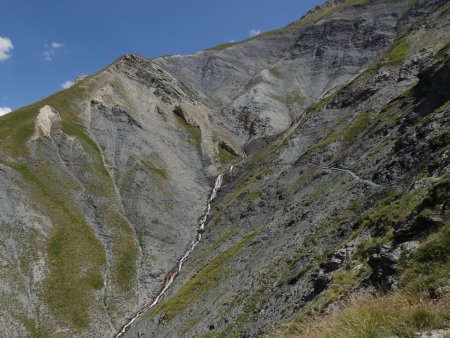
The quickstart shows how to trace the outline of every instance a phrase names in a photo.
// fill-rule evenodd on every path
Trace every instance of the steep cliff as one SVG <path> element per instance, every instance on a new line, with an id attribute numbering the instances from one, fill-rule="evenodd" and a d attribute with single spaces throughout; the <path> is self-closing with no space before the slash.
<path id="1" fill-rule="evenodd" d="M 202 240 L 196 247 L 161 302 L 130 327 L 128 337 L 254 336 L 282 334 L 273 326 L 296 316 L 320 314 L 345 295 L 360 293 L 364 290 L 408 288 L 416 280 L 418 292 L 426 290 L 427 276 L 435 282 L 427 292 L 439 298 L 448 278 L 448 266 L 431 259 L 435 266 L 422 281 L 404 257 L 421 260 L 414 255 L 434 236 L 448 237 L 449 127 L 449 2 L 441 0 L 351 0 L 329 1 L 287 27 L 241 42 L 219 46 L 187 56 L 170 56 L 151 60 L 135 55 L 124 56 L 100 72 L 83 79 L 73 87 L 0 118 L 0 177 L 1 331 L 6 337 L 63 336 L 96 337 L 113 336 L 123 324 L 157 294 L 167 274 L 190 247 L 217 175 L 234 162 L 237 166 L 213 203 Z"/>

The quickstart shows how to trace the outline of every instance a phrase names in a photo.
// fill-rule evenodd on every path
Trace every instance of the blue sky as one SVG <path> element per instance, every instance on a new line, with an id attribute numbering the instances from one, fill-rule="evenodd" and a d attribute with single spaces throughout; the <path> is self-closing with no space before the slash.
<path id="1" fill-rule="evenodd" d="M 16 109 L 60 90 L 66 81 L 72 81 L 77 75 L 95 73 L 122 55 L 131 52 L 150 57 L 172 54 L 187 54 L 225 42 L 241 40 L 252 34 L 278 28 L 298 19 L 310 9 L 324 1 L 320 0 L 232 0 L 225 1 L 187 0 L 79 0 L 75 1 L 63 0 L 2 0 L 0 7 L 1 16 L 0 27 L 0 114 L 7 112 L 9 108 Z"/>

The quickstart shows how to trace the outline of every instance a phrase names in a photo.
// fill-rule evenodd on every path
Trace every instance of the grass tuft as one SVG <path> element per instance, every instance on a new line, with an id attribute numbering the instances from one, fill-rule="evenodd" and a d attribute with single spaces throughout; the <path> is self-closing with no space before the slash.
<path id="1" fill-rule="evenodd" d="M 411 259 L 403 262 L 402 267 L 403 272 L 401 278 L 401 283 L 409 292 L 420 293 L 424 292 L 433 296 L 439 295 L 441 287 L 445 286 L 450 278 L 450 265 L 448 262 L 450 255 L 450 229 L 448 226 L 443 228 L 428 241 L 422 244 L 419 248 L 417 252 L 413 254 Z"/>
<path id="2" fill-rule="evenodd" d="M 349 144 L 355 141 L 355 140 L 368 126 L 371 120 L 369 114 L 365 112 L 362 112 L 350 123 L 347 122 L 341 123 L 341 128 L 332 132 L 324 139 L 320 143 L 315 144 L 310 148 L 315 149 L 319 149 L 324 148 L 334 142 L 341 142 L 345 144 Z"/>
<path id="3" fill-rule="evenodd" d="M 240 240 L 218 255 L 213 258 L 192 278 L 177 292 L 169 298 L 151 310 L 148 314 L 150 316 L 156 313 L 163 313 L 166 320 L 171 320 L 182 311 L 204 297 L 212 289 L 217 287 L 221 279 L 226 274 L 228 261 L 232 258 L 236 256 L 239 252 L 260 230 L 258 229 L 243 236 Z"/>
<path id="4" fill-rule="evenodd" d="M 152 163 L 149 161 L 141 160 L 141 162 L 145 167 L 147 169 L 152 173 L 161 179 L 166 180 L 167 180 L 168 176 L 167 172 L 165 169 L 161 169 L 157 167 Z"/>
<path id="5" fill-rule="evenodd" d="M 409 52 L 411 47 L 410 46 L 407 42 L 403 41 L 393 47 L 387 55 L 389 63 L 392 64 L 397 65 L 402 63 L 406 58 Z"/>
<path id="6" fill-rule="evenodd" d="M 235 162 L 239 157 L 231 153 L 225 149 L 222 148 L 224 147 L 219 146 L 218 149 L 218 159 L 219 163 L 223 164 L 227 164 Z"/>
<path id="7" fill-rule="evenodd" d="M 450 298 L 444 298 L 437 302 L 431 302 L 430 300 L 398 292 L 390 295 L 375 297 L 365 296 L 348 305 L 336 315 L 323 317 L 319 320 L 311 318 L 304 318 L 291 330 L 279 335 L 280 337 L 315 338 L 381 338 L 396 335 L 402 337 L 415 337 L 417 330 L 444 328 L 446 321 L 450 319 Z"/>
<path id="8" fill-rule="evenodd" d="M 284 77 L 284 76 L 281 71 L 277 68 L 275 67 L 273 67 L 269 69 L 269 73 L 274 77 L 278 79 L 283 79 Z"/>

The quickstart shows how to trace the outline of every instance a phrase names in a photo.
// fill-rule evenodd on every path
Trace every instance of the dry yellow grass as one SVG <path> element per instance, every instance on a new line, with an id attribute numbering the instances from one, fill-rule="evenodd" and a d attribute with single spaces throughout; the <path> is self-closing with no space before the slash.
<path id="1" fill-rule="evenodd" d="M 355 300 L 344 305 L 342 310 L 333 315 L 318 317 L 303 317 L 298 319 L 294 325 L 290 324 L 288 328 L 283 328 L 274 336 L 286 338 L 379 338 L 395 335 L 401 337 L 415 337 L 416 331 L 435 328 L 444 328 L 449 325 L 450 315 L 450 295 L 446 295 L 438 300 L 433 300 L 417 295 L 413 295 L 400 292 L 379 296 L 362 296 Z"/>

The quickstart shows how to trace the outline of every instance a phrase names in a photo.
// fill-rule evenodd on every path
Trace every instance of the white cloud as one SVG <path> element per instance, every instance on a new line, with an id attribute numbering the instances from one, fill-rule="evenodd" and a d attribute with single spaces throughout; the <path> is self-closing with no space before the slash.
<path id="1" fill-rule="evenodd" d="M 57 42 L 52 42 L 51 47 L 51 48 L 56 49 L 60 48 L 64 46 L 65 45 Z"/>
<path id="2" fill-rule="evenodd" d="M 6 37 L 0 37 L 0 62 L 3 62 L 10 58 L 11 56 L 10 51 L 14 48 L 12 43 L 10 39 Z"/>
<path id="3" fill-rule="evenodd" d="M 261 34 L 261 30 L 253 28 L 249 31 L 249 36 L 251 37 Z"/>
<path id="4" fill-rule="evenodd" d="M 11 108 L 7 107 L 0 107 L 0 116 L 6 115 L 7 114 L 11 112 L 12 110 Z"/>
<path id="5" fill-rule="evenodd" d="M 68 80 L 64 82 L 61 86 L 63 89 L 67 89 L 74 85 L 74 83 L 75 82 L 71 81 Z"/>
<path id="6" fill-rule="evenodd" d="M 47 61 L 52 61 L 54 58 L 58 49 L 64 47 L 64 44 L 56 42 L 52 42 L 50 45 L 46 44 L 44 45 L 45 49 L 43 53 L 42 54 L 44 60 Z"/>

